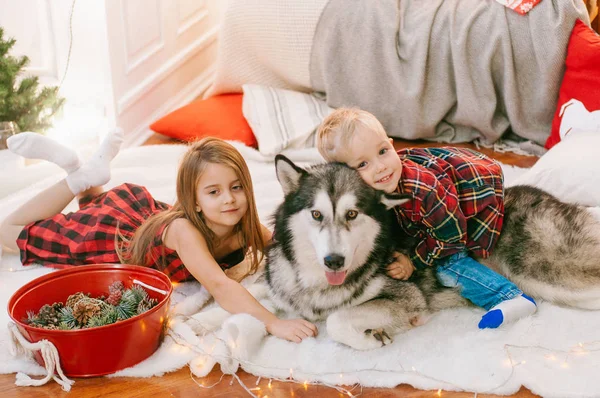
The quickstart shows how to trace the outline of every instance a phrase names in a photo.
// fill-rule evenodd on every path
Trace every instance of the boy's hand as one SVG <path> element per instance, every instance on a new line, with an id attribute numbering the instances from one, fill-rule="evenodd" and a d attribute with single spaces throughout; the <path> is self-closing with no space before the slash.
<path id="1" fill-rule="evenodd" d="M 395 279 L 405 280 L 409 279 L 415 269 L 413 264 L 409 257 L 403 254 L 398 252 L 394 252 L 393 255 L 394 261 L 387 266 L 387 274 L 391 277 Z"/>

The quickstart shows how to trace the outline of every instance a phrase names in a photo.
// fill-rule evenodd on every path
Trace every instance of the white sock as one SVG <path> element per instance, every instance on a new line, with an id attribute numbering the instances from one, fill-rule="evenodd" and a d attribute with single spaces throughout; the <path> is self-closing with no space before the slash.
<path id="1" fill-rule="evenodd" d="M 12 136 L 7 139 L 7 147 L 14 153 L 29 159 L 42 159 L 56 164 L 69 173 L 77 170 L 80 166 L 80 159 L 75 151 L 49 138 L 38 133 L 28 132 L 23 132 Z"/>
<path id="2" fill-rule="evenodd" d="M 76 195 L 92 187 L 105 185 L 110 179 L 110 162 L 118 153 L 123 140 L 123 129 L 117 128 L 108 134 L 91 159 L 74 172 L 67 176 L 66 181 L 71 191 Z"/>
<path id="3" fill-rule="evenodd" d="M 522 294 L 512 299 L 506 300 L 491 308 L 481 319 L 479 325 L 479 329 L 492 328 L 496 328 L 503 324 L 510 323 L 526 316 L 534 314 L 537 310 L 537 306 L 534 299 L 524 294 Z"/>

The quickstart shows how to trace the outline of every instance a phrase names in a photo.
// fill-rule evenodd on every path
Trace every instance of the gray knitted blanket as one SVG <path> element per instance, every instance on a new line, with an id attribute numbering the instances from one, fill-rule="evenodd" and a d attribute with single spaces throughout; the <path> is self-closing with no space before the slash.
<path id="1" fill-rule="evenodd" d="M 524 17 L 492 0 L 399 0 L 400 14 L 395 0 L 330 0 L 322 14 L 314 38 L 310 63 L 311 86 L 325 94 L 330 107 L 357 106 L 373 113 L 380 119 L 390 136 L 409 139 L 421 138 L 449 142 L 467 142 L 478 138 L 491 145 L 510 129 L 520 137 L 543 144 L 549 134 L 565 64 L 566 50 L 571 30 L 577 17 L 590 23 L 584 4 L 579 0 L 543 0 Z M 398 49 L 395 41 L 399 16 L 399 20 Z"/>

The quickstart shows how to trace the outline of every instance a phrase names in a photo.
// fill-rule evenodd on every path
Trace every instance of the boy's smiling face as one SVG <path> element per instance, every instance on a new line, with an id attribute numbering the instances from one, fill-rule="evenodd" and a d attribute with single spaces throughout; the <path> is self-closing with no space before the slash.
<path id="1" fill-rule="evenodd" d="M 363 128 L 359 128 L 349 142 L 345 157 L 342 161 L 358 171 L 365 182 L 376 189 L 391 193 L 397 189 L 402 170 L 402 163 L 392 144 L 392 139 L 381 133 Z"/>

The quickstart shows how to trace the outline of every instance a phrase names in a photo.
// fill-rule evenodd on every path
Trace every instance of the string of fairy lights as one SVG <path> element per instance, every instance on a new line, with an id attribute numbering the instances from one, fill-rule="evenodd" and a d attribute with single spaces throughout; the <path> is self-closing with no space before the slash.
<path id="1" fill-rule="evenodd" d="M 221 343 L 230 348 L 236 347 L 234 341 L 227 342 L 221 338 L 213 331 L 208 330 L 201 325 L 193 318 L 177 314 L 178 318 L 186 322 L 191 320 L 204 330 L 199 336 L 201 340 L 200 346 L 191 344 L 182 336 L 170 327 L 167 335 L 180 347 L 185 347 L 200 355 L 206 356 L 216 361 L 232 360 L 240 364 L 242 368 L 249 367 L 262 369 L 268 374 L 287 372 L 289 376 L 285 378 L 270 377 L 267 388 L 272 391 L 272 382 L 303 384 L 306 391 L 311 386 L 323 386 L 331 388 L 349 397 L 359 397 L 363 391 L 363 386 L 358 383 L 353 383 L 347 388 L 342 387 L 344 379 L 344 374 L 339 372 L 325 372 L 313 373 L 304 371 L 296 372 L 292 369 L 265 366 L 231 355 L 213 354 L 216 344 Z M 600 351 L 600 339 L 586 342 L 581 342 L 567 350 L 562 350 L 536 345 L 524 345 L 504 344 L 504 351 L 506 355 L 505 365 L 511 367 L 511 371 L 503 381 L 496 386 L 480 393 L 492 393 L 503 387 L 510 382 L 517 367 L 526 365 L 526 360 L 517 361 L 513 357 L 511 350 L 530 349 L 546 351 L 544 357 L 546 361 L 560 363 L 560 368 L 565 369 L 569 367 L 569 362 L 572 357 L 584 356 Z M 398 363 L 400 370 L 385 370 L 374 368 L 367 368 L 350 371 L 354 376 L 369 372 L 373 373 L 396 374 L 407 374 L 416 375 L 424 379 L 448 386 L 454 390 L 460 391 L 465 388 L 449 381 L 433 377 L 418 371 L 413 365 L 408 371 L 402 364 Z M 258 377 L 255 387 L 248 387 L 237 374 L 232 373 L 230 384 L 236 381 L 250 396 L 258 398 L 268 398 L 268 393 L 260 395 L 261 389 L 258 385 L 262 377 Z M 218 381 L 210 385 L 206 385 L 193 374 L 192 363 L 190 361 L 190 377 L 199 388 L 210 389 L 221 383 L 228 373 L 223 373 Z M 321 381 L 308 381 L 309 377 L 315 379 L 339 375 L 340 385 L 328 383 Z M 208 352 L 203 347 L 203 338 L 209 336 L 217 341 Z M 9 268 L 0 270 L 6 272 L 18 272 L 22 269 Z M 438 389 L 436 395 L 441 397 L 443 389 Z M 201 367 L 203 363 L 195 365 Z"/>
<path id="2" fill-rule="evenodd" d="M 185 338 L 170 328 L 168 335 L 176 344 L 186 347 L 198 354 L 211 358 L 217 362 L 225 360 L 232 360 L 240 364 L 242 368 L 250 367 L 263 370 L 268 374 L 289 372 L 289 376 L 285 378 L 270 377 L 267 388 L 271 390 L 273 381 L 300 384 L 307 390 L 309 386 L 323 386 L 331 388 L 349 397 L 359 397 L 363 391 L 363 386 L 358 383 L 354 383 L 347 388 L 343 387 L 344 374 L 339 372 L 325 372 L 313 373 L 305 371 L 297 372 L 292 369 L 265 366 L 232 355 L 214 354 L 213 352 L 217 344 L 221 343 L 228 347 L 233 348 L 236 343 L 232 341 L 228 342 L 219 337 L 214 331 L 205 330 L 198 336 L 202 338 L 200 345 L 196 346 L 187 342 Z M 511 350 L 530 349 L 546 351 L 544 358 L 551 362 L 560 362 L 560 368 L 568 368 L 570 359 L 575 356 L 581 356 L 600 351 L 600 340 L 586 342 L 581 342 L 568 350 L 559 350 L 537 345 L 524 345 L 504 344 L 504 351 L 506 355 L 505 365 L 510 366 L 511 370 L 505 379 L 496 386 L 480 393 L 492 393 L 502 388 L 512 380 L 516 368 L 527 364 L 526 360 L 517 361 L 513 357 Z M 449 381 L 433 377 L 423 373 L 412 367 L 408 370 L 399 362 L 400 370 L 385 370 L 374 368 L 367 368 L 351 371 L 354 376 L 364 373 L 405 374 L 416 375 L 424 379 L 448 386 L 454 390 L 460 391 L 465 388 Z M 231 378 L 230 385 L 235 381 L 252 397 L 259 398 L 268 398 L 268 391 L 261 395 L 261 389 L 258 385 L 262 377 L 258 377 L 255 387 L 249 388 L 237 374 L 233 373 Z M 227 374 L 223 373 L 221 377 L 217 382 L 207 386 L 193 374 L 193 366 L 202 367 L 204 362 L 190 363 L 190 378 L 200 387 L 206 389 L 212 388 L 219 384 Z M 340 385 L 328 383 L 321 381 L 314 381 L 308 380 L 338 375 L 340 378 Z M 203 338 L 209 336 L 217 341 L 208 351 L 204 349 L 204 343 Z M 443 389 L 438 389 L 436 395 L 441 397 Z M 194 318 L 181 317 L 187 321 Z"/>

